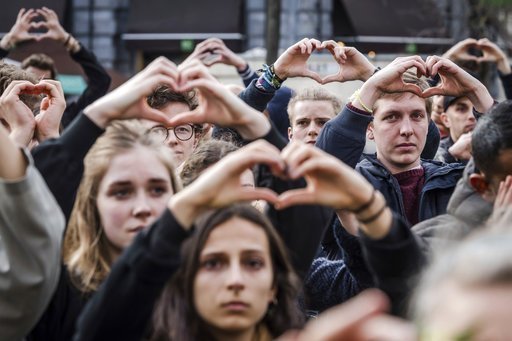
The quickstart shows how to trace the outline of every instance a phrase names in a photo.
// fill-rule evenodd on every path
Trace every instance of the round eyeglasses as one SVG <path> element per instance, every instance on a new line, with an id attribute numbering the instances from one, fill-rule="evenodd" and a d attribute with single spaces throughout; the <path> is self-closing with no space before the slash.
<path id="1" fill-rule="evenodd" d="M 155 136 L 163 142 L 166 141 L 169 136 L 169 131 L 172 130 L 176 138 L 181 141 L 186 141 L 190 139 L 194 134 L 194 126 L 191 124 L 185 124 L 174 127 L 166 128 L 165 126 L 159 125 L 153 127 L 148 130 L 148 133 Z"/>

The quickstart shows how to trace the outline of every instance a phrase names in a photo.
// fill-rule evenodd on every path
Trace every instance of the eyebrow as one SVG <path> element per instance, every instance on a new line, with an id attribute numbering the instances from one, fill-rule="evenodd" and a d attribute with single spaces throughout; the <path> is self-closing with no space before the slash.
<path id="1" fill-rule="evenodd" d="M 127 186 L 132 184 L 134 182 L 127 180 L 121 180 L 119 181 L 115 181 L 109 184 L 109 187 L 118 186 Z M 162 178 L 152 178 L 147 181 L 151 184 L 171 183 L 169 182 L 171 181 Z"/>
<path id="2" fill-rule="evenodd" d="M 227 253 L 225 251 L 221 250 L 212 250 L 211 252 L 207 252 L 205 253 L 201 252 L 200 257 L 200 258 L 204 257 L 219 256 L 225 256 Z M 242 250 L 242 254 L 251 254 L 255 253 L 260 254 L 264 254 L 265 252 L 265 250 L 261 249 L 244 249 L 246 250 Z"/>

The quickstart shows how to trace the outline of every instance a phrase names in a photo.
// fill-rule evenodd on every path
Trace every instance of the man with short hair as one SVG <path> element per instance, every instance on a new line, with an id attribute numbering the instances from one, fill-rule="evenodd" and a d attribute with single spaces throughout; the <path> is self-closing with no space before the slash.
<path id="1" fill-rule="evenodd" d="M 468 97 L 462 97 L 444 96 L 443 105 L 444 112 L 441 115 L 441 119 L 449 131 L 448 135 L 441 140 L 436 159 L 447 163 L 460 162 L 466 163 L 471 156 L 469 152 L 469 147 L 471 140 L 471 134 L 476 124 L 476 119 L 473 110 L 473 105 Z M 462 149 L 468 151 L 465 155 L 458 151 Z M 462 144 L 463 146 L 455 148 Z M 458 142 L 457 146 L 454 145 Z"/>
<path id="2" fill-rule="evenodd" d="M 297 93 L 290 101 L 288 105 L 288 112 L 290 124 L 288 131 L 289 140 L 300 140 L 309 144 L 315 144 L 318 136 L 325 123 L 337 115 L 341 109 L 342 102 L 328 91 L 319 87 L 305 89 Z"/>

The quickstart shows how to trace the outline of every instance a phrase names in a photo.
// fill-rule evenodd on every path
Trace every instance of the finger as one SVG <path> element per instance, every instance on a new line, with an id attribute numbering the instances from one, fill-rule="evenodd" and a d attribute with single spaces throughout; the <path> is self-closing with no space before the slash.
<path id="1" fill-rule="evenodd" d="M 29 92 L 34 90 L 34 84 L 28 81 L 20 80 L 15 80 L 10 83 L 4 91 L 4 93 L 2 97 L 11 95 L 15 95 L 17 96 L 21 94 L 21 93 L 25 93 L 29 94 L 31 93 Z"/>
<path id="2" fill-rule="evenodd" d="M 429 89 L 424 90 L 421 97 L 426 98 L 431 97 L 437 95 L 444 95 L 445 93 L 445 92 L 441 86 L 442 85 L 438 85 L 438 86 L 427 88 Z"/>
<path id="3" fill-rule="evenodd" d="M 345 303 L 330 309 L 322 313 L 319 318 L 313 321 L 306 326 L 305 331 L 306 337 L 300 340 L 326 340 L 349 339 L 350 337 L 347 333 L 369 318 L 388 309 L 389 304 L 388 300 L 383 293 L 374 289 L 368 289 Z"/>
<path id="4" fill-rule="evenodd" d="M 322 79 L 321 84 L 325 84 L 336 81 L 342 82 L 344 81 L 343 77 L 342 77 L 340 72 L 336 73 L 338 74 L 329 75 L 323 78 Z"/>
<path id="5" fill-rule="evenodd" d="M 25 8 L 21 8 L 18 13 L 16 21 L 19 21 L 17 22 L 21 21 L 26 10 Z"/>
<path id="6" fill-rule="evenodd" d="M 58 81 L 51 81 L 43 80 L 36 84 L 35 87 L 37 89 L 41 89 L 44 93 L 53 98 L 57 98 L 64 99 L 64 97 L 62 87 Z"/>
<path id="7" fill-rule="evenodd" d="M 322 84 L 322 77 L 315 72 L 308 69 L 304 71 L 304 76 L 312 79 L 321 84 Z"/>
<path id="8" fill-rule="evenodd" d="M 238 199 L 232 202 L 245 201 L 264 200 L 271 203 L 276 203 L 278 200 L 278 195 L 273 191 L 267 188 L 248 188 L 244 187 L 238 191 Z"/>
<path id="9" fill-rule="evenodd" d="M 308 39 L 308 40 L 304 42 L 304 43 L 306 47 L 306 52 L 307 54 L 311 54 L 313 51 L 313 45 L 311 41 L 311 40 Z"/>
<path id="10" fill-rule="evenodd" d="M 291 206 L 309 204 L 316 204 L 316 195 L 307 188 L 297 189 L 289 190 L 283 193 L 279 196 L 277 201 L 274 205 L 276 209 L 281 210 L 285 209 Z"/>
<path id="11" fill-rule="evenodd" d="M 211 123 L 215 122 L 206 122 L 203 108 L 199 107 L 194 110 L 180 113 L 168 120 L 168 125 L 172 126 L 176 126 L 190 123 L 194 124 Z"/>
<path id="12" fill-rule="evenodd" d="M 418 96 L 418 97 L 422 97 L 424 96 L 424 92 L 423 91 L 418 85 L 409 83 L 404 83 L 403 90 L 405 92 L 410 92 Z"/>
<path id="13" fill-rule="evenodd" d="M 145 98 L 141 98 L 140 100 L 139 98 L 139 105 L 142 109 L 141 108 L 140 113 L 137 118 L 150 120 L 153 121 L 166 125 L 168 124 L 168 117 L 162 112 L 156 109 L 149 107 Z"/>

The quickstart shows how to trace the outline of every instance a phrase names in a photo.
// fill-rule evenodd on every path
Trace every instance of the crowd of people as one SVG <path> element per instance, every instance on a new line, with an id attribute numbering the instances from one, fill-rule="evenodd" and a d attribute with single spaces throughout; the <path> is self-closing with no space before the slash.
<path id="1" fill-rule="evenodd" d="M 78 99 L 67 103 L 51 56 L 34 54 L 16 66 L 0 62 L 0 340 L 304 340 L 507 340 L 512 332 L 508 322 L 512 296 L 512 234 L 509 227 L 512 209 L 512 102 L 495 100 L 485 85 L 463 67 L 464 62 L 495 64 L 507 99 L 512 97 L 512 72 L 505 52 L 487 39 L 465 39 L 440 56 L 403 56 L 380 68 L 355 48 L 305 37 L 285 50 L 274 63 L 256 72 L 217 37 L 205 40 L 179 65 L 161 56 L 123 84 L 109 92 L 110 78 L 95 56 L 62 27 L 53 9 L 21 9 L 11 30 L 0 40 L 0 57 L 4 57 L 22 41 L 52 39 L 62 43 L 87 76 L 87 88 Z M 306 66 L 311 53 L 326 50 L 340 70 L 323 78 Z M 245 87 L 221 84 L 208 69 L 215 63 L 232 65 L 240 75 Z M 362 84 L 354 94 L 333 94 L 321 86 L 329 82 L 354 82 Z M 319 83 L 315 86 L 297 92 L 282 84 L 291 77 L 308 77 Z M 367 140 L 375 141 L 376 153 L 363 154 Z M 31 34 L 33 27 L 48 30 L 42 35 Z"/>

